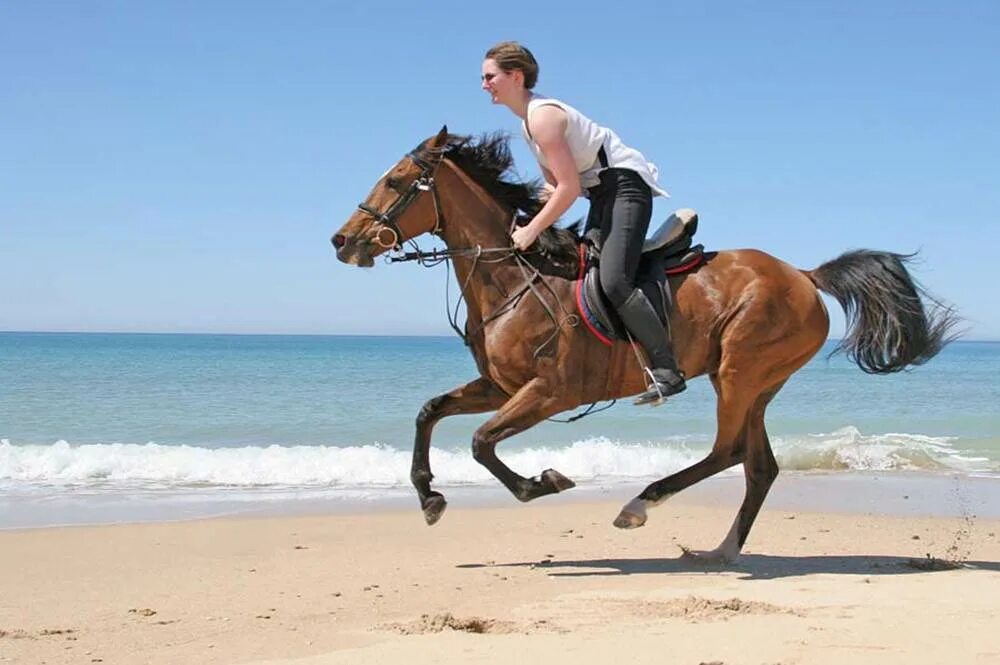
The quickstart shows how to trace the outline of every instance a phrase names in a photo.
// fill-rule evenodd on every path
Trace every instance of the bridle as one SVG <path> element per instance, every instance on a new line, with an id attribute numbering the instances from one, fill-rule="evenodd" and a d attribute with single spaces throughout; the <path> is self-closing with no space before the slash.
<path id="1" fill-rule="evenodd" d="M 435 186 L 434 173 L 441 163 L 445 151 L 438 151 L 436 160 L 428 161 L 414 150 L 406 155 L 421 169 L 420 174 L 398 198 L 383 212 L 375 209 L 363 202 L 358 205 L 358 209 L 373 217 L 382 227 L 376 234 L 374 240 L 382 248 L 401 250 L 404 237 L 398 221 L 405 211 L 419 196 L 423 192 L 432 192 L 435 212 L 435 227 L 429 232 L 435 235 L 440 235 L 444 222 L 439 196 Z M 392 235 L 390 240 L 384 240 L 382 236 L 386 232 Z M 410 237 L 406 239 L 420 252 L 415 242 Z"/>
<path id="2" fill-rule="evenodd" d="M 391 263 L 415 261 L 425 266 L 430 267 L 457 257 L 471 257 L 477 262 L 488 256 L 494 258 L 485 262 L 497 262 L 512 257 L 520 257 L 528 252 L 522 252 L 511 246 L 490 248 L 476 247 L 423 251 L 418 246 L 413 236 L 406 238 L 399 225 L 399 220 L 408 207 L 424 192 L 430 192 L 433 198 L 435 217 L 435 225 L 428 233 L 442 237 L 445 221 L 442 207 L 434 176 L 449 148 L 424 148 L 425 152 L 430 150 L 435 157 L 431 162 L 415 150 L 405 155 L 421 169 L 420 174 L 383 213 L 363 202 L 357 205 L 358 209 L 370 216 L 383 227 L 375 233 L 374 242 L 384 249 L 396 250 L 397 254 L 386 254 L 386 260 Z M 403 253 L 401 245 L 404 241 L 412 245 L 415 251 Z M 384 240 L 381 236 L 386 232 L 392 235 L 390 240 Z"/>

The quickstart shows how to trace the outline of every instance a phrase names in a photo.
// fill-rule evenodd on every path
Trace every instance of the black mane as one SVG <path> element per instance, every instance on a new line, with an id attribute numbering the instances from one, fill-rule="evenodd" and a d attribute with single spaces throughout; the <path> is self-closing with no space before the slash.
<path id="1" fill-rule="evenodd" d="M 541 210 L 543 204 L 538 196 L 541 182 L 537 179 L 521 182 L 513 172 L 513 160 L 509 146 L 509 136 L 501 131 L 491 134 L 484 134 L 476 138 L 449 134 L 446 146 L 443 151 L 444 155 L 482 187 L 498 202 L 518 214 L 518 224 L 525 224 Z M 553 225 L 540 234 L 535 245 L 540 252 L 525 253 L 526 258 L 541 271 L 573 279 L 577 277 L 578 264 L 579 222 L 568 229 Z"/>

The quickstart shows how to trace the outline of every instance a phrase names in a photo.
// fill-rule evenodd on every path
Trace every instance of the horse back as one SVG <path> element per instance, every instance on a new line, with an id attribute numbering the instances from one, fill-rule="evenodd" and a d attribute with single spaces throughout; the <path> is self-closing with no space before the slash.
<path id="1" fill-rule="evenodd" d="M 787 338 L 789 352 L 797 351 L 798 347 L 818 347 L 827 336 L 829 324 L 827 312 L 817 289 L 803 271 L 765 252 L 755 249 L 721 250 L 696 270 L 670 279 L 674 305 L 671 320 L 673 339 L 684 371 L 690 376 L 716 373 L 725 353 L 743 352 L 751 355 L 755 346 L 769 340 Z"/>

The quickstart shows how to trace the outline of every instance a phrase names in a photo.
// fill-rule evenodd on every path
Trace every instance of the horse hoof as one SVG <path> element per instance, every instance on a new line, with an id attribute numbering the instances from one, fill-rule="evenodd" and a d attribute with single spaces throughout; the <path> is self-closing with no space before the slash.
<path id="1" fill-rule="evenodd" d="M 541 474 L 541 477 L 544 482 L 555 488 L 556 492 L 561 492 L 575 487 L 575 482 L 552 469 L 548 469 Z"/>
<path id="2" fill-rule="evenodd" d="M 642 527 L 646 522 L 646 517 L 622 510 L 613 523 L 615 527 L 623 529 L 632 529 Z"/>
<path id="3" fill-rule="evenodd" d="M 447 503 L 443 495 L 436 494 L 429 497 L 423 504 L 423 514 L 428 527 L 438 522 L 447 507 Z"/>
<path id="4" fill-rule="evenodd" d="M 739 557 L 739 553 L 726 552 L 721 550 L 701 551 L 692 550 L 680 545 L 682 551 L 681 560 L 699 565 L 714 566 L 720 566 L 731 565 L 737 563 Z"/>

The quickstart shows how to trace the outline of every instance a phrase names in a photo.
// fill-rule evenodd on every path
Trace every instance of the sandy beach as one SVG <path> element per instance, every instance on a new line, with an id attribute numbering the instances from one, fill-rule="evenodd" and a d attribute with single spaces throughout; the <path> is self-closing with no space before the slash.
<path id="1" fill-rule="evenodd" d="M 616 497 L 554 497 L 531 504 L 466 505 L 454 500 L 441 523 L 428 529 L 415 506 L 354 513 L 236 517 L 179 522 L 0 531 L 0 663 L 255 663 L 311 665 L 350 663 L 606 663 L 622 656 L 639 663 L 1000 663 L 1000 519 L 978 515 L 973 505 L 934 515 L 789 509 L 779 489 L 775 507 L 765 506 L 739 562 L 729 567 L 704 566 L 682 557 L 681 547 L 714 548 L 732 521 L 741 480 L 731 479 L 674 499 L 652 512 L 646 528 L 621 532 L 610 525 L 621 504 Z M 800 492 L 811 483 L 801 480 L 785 483 Z M 847 482 L 840 489 L 865 492 Z"/>

